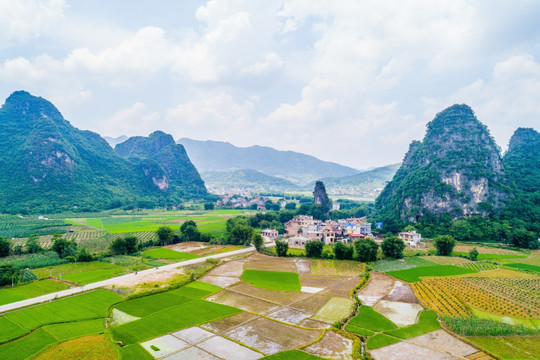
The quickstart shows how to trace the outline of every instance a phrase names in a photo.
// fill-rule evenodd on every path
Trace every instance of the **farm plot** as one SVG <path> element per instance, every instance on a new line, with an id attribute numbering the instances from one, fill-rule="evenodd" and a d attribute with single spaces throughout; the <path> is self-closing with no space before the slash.
<path id="1" fill-rule="evenodd" d="M 246 281 L 257 287 L 265 289 L 274 290 L 300 291 L 301 287 L 299 277 L 297 273 L 291 272 L 270 271 L 250 270 L 245 270 L 242 275 L 242 280 Z"/>
<path id="2" fill-rule="evenodd" d="M 288 351 L 277 353 L 273 355 L 268 356 L 263 359 L 267 360 L 323 360 L 320 357 L 306 353 L 302 351 L 296 350 L 292 350 Z"/>
<path id="3" fill-rule="evenodd" d="M 387 275 L 383 273 L 375 272 L 371 272 L 370 280 L 366 286 L 361 290 L 359 291 L 357 295 L 363 305 L 372 306 L 389 293 L 393 287 L 394 283 L 394 279 Z"/>
<path id="4" fill-rule="evenodd" d="M 215 321 L 201 325 L 202 328 L 218 333 L 222 333 L 237 326 L 241 324 L 246 323 L 258 317 L 256 315 L 245 312 L 241 312 L 227 317 L 225 317 Z"/>
<path id="5" fill-rule="evenodd" d="M 440 265 L 453 265 L 468 264 L 475 263 L 470 260 L 465 258 L 460 257 L 440 256 L 427 256 L 422 258 L 426 260 L 434 263 Z"/>
<path id="6" fill-rule="evenodd" d="M 0 346 L 0 359 L 21 360 L 26 359 L 38 353 L 48 346 L 56 343 L 58 341 L 49 333 L 42 329 L 38 329 L 29 335 L 15 341 Z"/>
<path id="7" fill-rule="evenodd" d="M 357 329 L 363 329 L 368 330 L 371 332 L 378 332 L 386 330 L 392 330 L 397 328 L 395 324 L 381 314 L 377 312 L 372 308 L 368 306 L 361 306 L 358 311 L 358 314 L 350 320 L 345 329 L 350 332 L 366 335 Z"/>
<path id="8" fill-rule="evenodd" d="M 0 305 L 2 305 L 18 301 L 31 298 L 50 293 L 67 289 L 70 285 L 53 280 L 45 279 L 47 280 L 36 281 L 26 284 L 8 288 L 0 288 Z"/>
<path id="9" fill-rule="evenodd" d="M 374 311 L 375 310 L 383 315 L 394 323 L 399 326 L 408 326 L 416 323 L 418 314 L 423 310 L 422 306 L 418 304 L 414 304 L 394 301 L 380 300 L 374 307 Z"/>
<path id="10" fill-rule="evenodd" d="M 311 342 L 318 338 L 322 332 L 315 330 L 307 330 L 283 324 L 282 323 L 259 317 L 259 318 L 234 328 L 222 334 L 227 337 L 241 342 L 266 354 L 273 354 L 282 351 L 293 349 Z"/>
<path id="11" fill-rule="evenodd" d="M 254 312 L 261 314 L 265 314 L 278 308 L 279 305 L 271 302 L 260 299 L 255 298 L 251 296 L 231 291 L 225 289 L 205 299 L 220 304 L 231 306 L 244 310 Z"/>
<path id="12" fill-rule="evenodd" d="M 398 280 L 394 284 L 394 286 L 390 292 L 383 298 L 384 300 L 404 302 L 407 303 L 418 303 L 418 300 L 415 295 L 410 285 L 402 282 Z"/>
<path id="13" fill-rule="evenodd" d="M 229 287 L 228 290 L 240 293 L 264 300 L 274 303 L 284 305 L 288 305 L 294 302 L 300 301 L 310 295 L 305 293 L 296 291 L 270 290 L 259 288 L 254 286 L 249 283 L 240 283 L 240 284 Z"/>
<path id="14" fill-rule="evenodd" d="M 99 336 L 87 336 L 65 342 L 46 350 L 33 359 L 37 360 L 75 359 L 96 360 L 117 360 L 117 355 L 112 343 L 106 336 L 102 335 Z"/>
<path id="15" fill-rule="evenodd" d="M 437 264 L 433 262 L 427 260 L 426 261 L 427 257 L 408 257 L 404 259 L 390 260 L 379 260 L 373 264 L 373 270 L 380 272 L 403 270 L 418 267 L 433 266 L 437 266 Z"/>
<path id="16" fill-rule="evenodd" d="M 360 281 L 363 281 L 363 278 L 356 277 L 352 277 L 352 278 L 340 281 L 335 284 L 330 286 L 322 291 L 323 294 L 327 294 L 333 296 L 347 298 L 351 296 L 350 291 L 357 286 Z"/>
<path id="17" fill-rule="evenodd" d="M 252 254 L 248 259 L 245 265 L 246 270 L 276 271 L 283 272 L 296 272 L 297 270 L 295 263 L 295 259 L 291 258 L 278 257 L 274 257 L 258 254 Z"/>
<path id="18" fill-rule="evenodd" d="M 315 275 L 332 276 L 344 276 L 348 277 L 355 276 L 365 271 L 365 264 L 356 261 L 338 260 L 332 260 L 310 259 L 310 269 L 311 274 Z"/>
<path id="19" fill-rule="evenodd" d="M 326 358 L 335 359 L 344 359 L 349 358 L 352 352 L 353 344 L 353 340 L 350 339 L 331 331 L 327 331 L 324 335 L 322 339 L 309 346 L 303 349 L 309 353 Z"/>
<path id="20" fill-rule="evenodd" d="M 440 266 L 424 267 L 418 267 L 404 270 L 394 271 L 390 271 L 386 273 L 397 278 L 411 283 L 421 281 L 421 277 L 435 277 L 439 276 L 439 277 L 455 275 L 461 275 L 465 274 L 474 273 L 475 271 L 450 265 L 438 265 Z"/>
<path id="21" fill-rule="evenodd" d="M 104 262 L 95 261 L 91 262 L 71 263 L 59 265 L 52 267 L 44 267 L 32 270 L 41 280 L 49 277 L 56 278 L 76 283 L 86 284 L 95 281 L 106 279 L 124 273 L 126 269 L 124 267 Z"/>
<path id="22" fill-rule="evenodd" d="M 155 249 L 147 250 L 143 252 L 143 256 L 152 258 L 157 259 L 183 260 L 188 260 L 193 259 L 201 257 L 194 254 L 182 252 L 177 251 L 165 248 L 157 248 Z"/>
<path id="23" fill-rule="evenodd" d="M 313 318 L 331 324 L 342 320 L 348 316 L 352 312 L 354 304 L 353 300 L 349 299 L 336 297 L 332 297 L 316 314 Z"/>
<path id="24" fill-rule="evenodd" d="M 540 336 L 522 337 L 518 337 L 514 336 L 510 337 L 495 337 L 490 336 L 486 337 L 468 337 L 467 339 L 476 345 L 504 359 L 524 359 L 529 360 L 538 359 L 538 345 L 540 341 Z"/>

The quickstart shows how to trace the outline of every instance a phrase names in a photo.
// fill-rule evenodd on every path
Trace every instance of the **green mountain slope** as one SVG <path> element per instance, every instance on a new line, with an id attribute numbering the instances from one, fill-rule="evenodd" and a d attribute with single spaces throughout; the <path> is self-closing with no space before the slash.
<path id="1" fill-rule="evenodd" d="M 540 133 L 531 128 L 518 128 L 515 132 L 510 140 L 508 149 L 504 156 L 503 160 L 506 166 L 508 174 L 513 180 L 518 190 L 529 193 L 540 191 Z"/>
<path id="2" fill-rule="evenodd" d="M 227 142 L 209 141 L 200 141 L 183 138 L 177 141 L 184 146 L 189 156 L 199 171 L 203 172 L 216 171 L 230 171 L 246 169 L 252 169 L 268 175 L 283 178 L 300 185 L 308 183 L 323 177 L 338 177 L 356 174 L 358 170 L 330 162 L 323 161 L 311 156 L 291 151 L 279 151 L 270 147 L 254 146 L 244 148 L 235 146 Z"/>
<path id="3" fill-rule="evenodd" d="M 51 103 L 42 98 L 33 96 L 24 91 L 17 91 L 10 96 L 0 110 L 0 200 L 0 212 L 23 213 L 44 213 L 66 211 L 92 211 L 140 202 L 156 202 L 168 195 L 157 188 L 148 186 L 145 174 L 141 169 L 116 154 L 103 138 L 94 132 L 80 130 L 72 126 Z"/>
<path id="4" fill-rule="evenodd" d="M 510 184 L 506 176 L 498 147 L 485 126 L 477 120 L 471 108 L 466 105 L 454 105 L 439 113 L 427 126 L 427 132 L 422 142 L 415 141 L 411 144 L 401 167 L 376 200 L 377 213 L 382 219 L 409 222 L 416 222 L 426 216 L 447 214 L 453 219 L 476 214 L 491 214 L 499 210 L 511 195 Z"/>
<path id="5" fill-rule="evenodd" d="M 160 131 L 156 131 L 147 137 L 132 137 L 116 146 L 115 151 L 120 155 L 138 166 L 146 176 L 146 182 L 148 186 L 156 188 L 167 194 L 173 194 L 178 197 L 190 198 L 197 197 L 203 197 L 207 195 L 207 191 L 203 182 L 198 172 L 189 159 L 183 146 L 175 143 L 173 137 Z"/>

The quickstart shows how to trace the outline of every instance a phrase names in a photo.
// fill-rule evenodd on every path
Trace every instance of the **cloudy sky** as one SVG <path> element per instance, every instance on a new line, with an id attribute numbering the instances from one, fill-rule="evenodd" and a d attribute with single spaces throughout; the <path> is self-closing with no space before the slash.
<path id="1" fill-rule="evenodd" d="M 361 169 L 401 161 L 410 141 L 424 137 L 426 123 L 447 106 L 457 103 L 466 103 L 472 106 L 480 120 L 487 125 L 503 151 L 516 127 L 540 127 L 540 2 L 535 0 L 498 1 L 430 0 L 292 0 L 288 1 L 248 0 L 65 1 L 61 0 L 0 0 L 0 103 L 15 90 L 23 89 L 52 101 L 73 125 L 109 136 L 146 135 L 158 128 L 176 137 L 229 141 L 238 146 L 265 145 L 284 150 L 294 150 Z"/>

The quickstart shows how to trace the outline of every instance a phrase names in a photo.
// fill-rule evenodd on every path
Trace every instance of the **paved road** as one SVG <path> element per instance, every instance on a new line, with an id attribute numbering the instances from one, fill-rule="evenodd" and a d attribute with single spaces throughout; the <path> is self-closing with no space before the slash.
<path id="1" fill-rule="evenodd" d="M 219 259 L 220 258 L 235 256 L 255 251 L 255 248 L 252 246 L 248 248 L 208 256 L 184 261 L 162 266 L 157 268 L 153 268 L 124 275 L 101 281 L 81 286 L 28 299 L 0 306 L 0 314 L 12 310 L 44 302 L 51 300 L 76 294 L 110 285 L 120 280 L 127 279 L 131 279 L 135 277 L 142 276 L 177 268 L 204 262 L 209 258 Z M 266 244 L 267 248 L 272 246 L 275 244 Z"/>

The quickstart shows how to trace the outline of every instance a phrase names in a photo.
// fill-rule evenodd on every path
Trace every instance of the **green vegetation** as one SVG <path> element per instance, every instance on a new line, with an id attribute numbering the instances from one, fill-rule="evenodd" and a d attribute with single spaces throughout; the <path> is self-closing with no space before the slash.
<path id="1" fill-rule="evenodd" d="M 401 341 L 401 340 L 395 337 L 389 336 L 385 334 L 381 333 L 379 333 L 374 336 L 369 338 L 367 344 L 368 349 L 372 350 L 389 345 L 396 343 Z"/>
<path id="2" fill-rule="evenodd" d="M 0 289 L 0 305 L 2 305 L 18 301 L 31 298 L 50 293 L 63 290 L 69 288 L 69 285 L 53 280 L 45 279 L 47 280 L 35 281 L 27 284 L 21 285 L 15 287 L 3 288 Z"/>
<path id="3" fill-rule="evenodd" d="M 300 291 L 301 287 L 299 277 L 297 273 L 285 272 L 250 270 L 245 270 L 242 275 L 242 280 L 248 282 L 257 287 L 273 290 Z"/>
<path id="4" fill-rule="evenodd" d="M 359 328 L 365 329 L 376 332 L 395 329 L 397 328 L 395 324 L 381 314 L 377 312 L 372 308 L 368 306 L 361 306 L 358 310 L 358 312 L 356 316 L 350 320 L 345 329 L 349 332 L 349 325 Z"/>
<path id="5" fill-rule="evenodd" d="M 38 353 L 48 346 L 56 343 L 57 341 L 50 333 L 43 329 L 39 329 L 29 335 L 15 341 L 0 346 L 0 359 L 21 360 L 29 358 Z"/>
<path id="6" fill-rule="evenodd" d="M 519 269 L 531 271 L 538 273 L 540 273 L 540 266 L 533 265 L 529 264 L 517 263 L 512 263 L 508 264 L 505 264 L 505 267 L 506 266 Z"/>
<path id="7" fill-rule="evenodd" d="M 488 336 L 486 337 L 468 337 L 467 339 L 477 346 L 490 352 L 504 359 L 512 360 L 516 359 L 527 360 L 533 360 L 538 359 L 538 344 L 540 340 L 540 336 L 526 337 L 518 337 L 514 336 L 510 337 L 494 337 Z"/>
<path id="8" fill-rule="evenodd" d="M 278 257 L 283 257 L 287 256 L 288 252 L 294 250 L 292 249 L 289 250 L 288 242 L 283 240 L 277 239 L 275 241 L 275 251 Z M 302 253 L 303 254 L 304 254 L 303 250 Z"/>
<path id="9" fill-rule="evenodd" d="M 448 235 L 440 235 L 435 238 L 435 240 L 434 244 L 437 250 L 436 254 L 440 256 L 451 256 L 454 248 L 457 242 L 452 236 Z"/>
<path id="10" fill-rule="evenodd" d="M 305 249 L 306 257 L 313 258 L 321 258 L 324 245 L 324 243 L 320 240 L 309 240 L 311 241 L 307 241 L 305 245 Z"/>
<path id="11" fill-rule="evenodd" d="M 22 217 L 14 215 L 0 215 L 0 237 L 11 238 L 24 238 L 33 235 L 51 235 L 55 233 L 65 233 L 70 224 L 63 221 L 64 220 L 50 219 L 51 220 L 40 219 L 36 216 L 26 216 Z"/>
<path id="12" fill-rule="evenodd" d="M 144 256 L 153 258 L 158 259 L 165 259 L 182 260 L 186 260 L 193 259 L 201 257 L 194 254 L 182 252 L 177 251 L 165 248 L 157 248 L 153 249 L 142 252 Z"/>
<path id="13" fill-rule="evenodd" d="M 402 339 L 406 339 L 422 335 L 427 333 L 442 328 L 437 320 L 437 314 L 432 311 L 425 310 L 420 313 L 418 323 L 402 328 L 395 330 L 385 331 L 386 334 L 394 336 Z"/>
<path id="14" fill-rule="evenodd" d="M 471 273 L 477 272 L 469 269 L 468 269 L 450 265 L 441 265 L 437 266 L 421 267 L 412 268 L 404 270 L 392 271 L 386 273 L 399 279 L 403 280 L 407 282 L 416 282 L 421 281 L 421 277 L 430 276 L 446 276 L 459 275 Z"/>
<path id="15" fill-rule="evenodd" d="M 352 300 L 344 298 L 338 297 L 332 297 L 324 306 L 324 307 L 319 310 L 314 318 L 320 320 L 327 322 L 334 323 L 343 321 L 347 316 L 349 316 L 353 309 L 354 303 Z"/>
<path id="16" fill-rule="evenodd" d="M 21 326 L 5 317 L 6 316 L 0 316 L 0 344 L 7 341 L 17 338 L 29 332 Z"/>
<path id="17" fill-rule="evenodd" d="M 528 256 L 526 255 L 520 256 L 508 254 L 487 254 L 482 253 L 478 254 L 478 260 L 490 260 L 505 259 L 509 259 L 524 258 Z M 452 252 L 452 255 L 455 256 L 468 257 L 468 253 L 462 252 Z"/>
<path id="18" fill-rule="evenodd" d="M 289 350 L 264 357 L 263 359 L 270 360 L 317 360 L 321 359 L 322 360 L 323 358 L 298 350 Z"/>
<path id="19" fill-rule="evenodd" d="M 414 256 L 416 257 L 407 257 L 401 260 L 390 260 L 386 259 L 384 260 L 380 260 L 372 264 L 372 267 L 374 271 L 384 272 L 402 270 L 409 269 L 417 267 L 440 266 L 433 262 L 427 260 L 421 257 Z"/>
<path id="20" fill-rule="evenodd" d="M 52 335 L 60 342 L 72 339 L 83 336 L 94 334 L 98 334 L 104 331 L 104 319 L 100 318 L 101 319 L 95 319 L 84 321 L 72 322 L 48 325 L 47 325 L 42 328 Z"/>
<path id="21" fill-rule="evenodd" d="M 359 239 L 355 240 L 353 244 L 356 254 L 357 259 L 362 262 L 369 262 L 377 260 L 377 255 L 378 247 L 377 243 L 373 240 L 369 238 Z"/>
<path id="22" fill-rule="evenodd" d="M 110 278 L 122 274 L 126 271 L 126 268 L 119 265 L 103 262 L 93 261 L 95 262 L 79 263 L 72 263 L 64 264 L 52 267 L 46 267 L 32 270 L 41 279 L 52 277 L 80 284 L 86 284 Z"/>
<path id="23" fill-rule="evenodd" d="M 466 336 L 496 336 L 527 335 L 537 334 L 539 330 L 534 330 L 529 327 L 521 325 L 512 325 L 488 319 L 481 319 L 473 317 L 462 317 L 442 316 L 441 319 L 448 328 L 454 332 Z"/>
<path id="24" fill-rule="evenodd" d="M 146 317 L 117 327 L 112 330 L 113 335 L 115 339 L 121 341 L 125 344 L 131 344 L 142 341 L 174 331 L 214 320 L 240 312 L 240 310 L 232 307 L 206 301 L 202 300 L 193 300 L 193 301 L 178 305 L 153 313 Z"/>
<path id="25" fill-rule="evenodd" d="M 48 251 L 43 253 L 30 254 L 18 255 L 9 256 L 4 258 L 0 258 L 0 266 L 6 264 L 11 264 L 17 268 L 28 268 L 32 269 L 37 268 L 48 266 L 52 266 L 68 262 L 68 260 L 60 258 L 56 252 L 52 251 Z"/>
<path id="26" fill-rule="evenodd" d="M 395 236 L 391 236 L 384 239 L 381 245 L 382 251 L 385 257 L 399 259 L 403 258 L 403 250 L 405 249 L 405 245 L 404 241 L 400 238 Z"/>
<path id="27" fill-rule="evenodd" d="M 154 360 L 154 357 L 147 352 L 141 345 L 137 344 L 130 344 L 132 345 L 125 346 L 120 348 L 120 354 L 122 359 L 126 359 L 126 360 L 130 359 L 145 360 Z"/>

